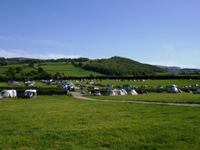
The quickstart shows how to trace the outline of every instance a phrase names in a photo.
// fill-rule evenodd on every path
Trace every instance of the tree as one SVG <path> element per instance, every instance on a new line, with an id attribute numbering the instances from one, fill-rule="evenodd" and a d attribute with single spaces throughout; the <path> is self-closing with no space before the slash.
<path id="1" fill-rule="evenodd" d="M 32 62 L 30 62 L 29 65 L 29 67 L 33 68 L 34 67 L 34 63 Z"/>
<path id="2" fill-rule="evenodd" d="M 44 71 L 42 67 L 39 67 L 38 70 L 39 73 L 43 73 Z"/>
<path id="3" fill-rule="evenodd" d="M 7 72 L 6 74 L 9 80 L 14 80 L 16 72 L 16 70 L 12 67 L 10 67 Z"/>
<path id="4" fill-rule="evenodd" d="M 83 65 L 83 63 L 81 62 L 77 65 L 80 67 L 84 66 Z"/>
<path id="5" fill-rule="evenodd" d="M 19 67 L 14 68 L 16 69 L 16 73 L 19 73 L 23 70 L 21 69 L 23 68 Z"/>
<path id="6" fill-rule="evenodd" d="M 56 72 L 55 77 L 55 79 L 60 79 L 62 76 L 60 73 Z"/>

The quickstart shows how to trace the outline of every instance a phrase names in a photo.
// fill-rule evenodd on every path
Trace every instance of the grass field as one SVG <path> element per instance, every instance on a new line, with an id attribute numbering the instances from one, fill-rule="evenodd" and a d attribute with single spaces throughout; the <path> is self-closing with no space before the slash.
<path id="1" fill-rule="evenodd" d="M 87 150 L 104 150 L 109 149 L 113 150 L 154 149 L 199 149 L 200 145 L 200 114 L 200 108 L 170 106 L 150 105 L 141 104 L 119 103 L 95 102 L 77 100 L 69 96 L 63 95 L 61 96 L 39 96 L 36 98 L 27 100 L 11 99 L 6 99 L 0 100 L 0 127 L 0 149 L 14 149 L 25 150 L 52 149 Z"/>
<path id="2" fill-rule="evenodd" d="M 62 73 L 64 73 L 64 75 L 69 76 L 81 77 L 93 75 L 94 76 L 101 76 L 102 74 L 96 72 L 90 71 L 89 71 L 76 67 L 70 63 L 66 64 L 66 62 L 58 62 L 54 63 L 45 63 L 45 65 L 43 66 L 41 66 L 47 73 L 54 74 L 57 72 Z"/>
<path id="3" fill-rule="evenodd" d="M 29 65 L 27 64 L 17 64 L 2 66 L 0 68 L 0 75 L 4 76 L 7 70 L 11 67 L 13 68 L 20 67 L 22 68 L 22 73 L 26 74 L 32 70 L 37 71 L 37 68 L 41 67 L 45 70 L 44 71 L 53 75 L 55 75 L 58 71 L 58 73 L 62 73 L 66 76 L 71 77 L 69 76 L 76 77 L 80 77 L 93 75 L 94 76 L 102 76 L 102 74 L 95 72 L 86 70 L 76 67 L 70 63 L 66 64 L 66 62 L 54 62 L 50 63 L 46 63 L 41 66 L 40 66 L 37 64 L 34 65 L 35 69 L 27 66 Z M 21 75 L 21 73 L 17 74 L 15 75 Z"/>
<path id="4" fill-rule="evenodd" d="M 6 70 L 7 72 L 9 68 L 13 68 L 20 67 L 22 68 L 22 73 L 27 73 L 31 71 L 32 70 L 36 71 L 35 70 L 35 69 L 28 67 L 28 64 L 14 64 L 12 65 L 1 66 L 0 69 L 0 75 L 4 76 L 6 72 Z"/>
<path id="5" fill-rule="evenodd" d="M 139 101 L 156 102 L 174 103 L 193 103 L 200 104 L 200 94 L 184 93 L 148 93 L 148 94 L 130 95 L 112 96 L 88 96 L 88 97 L 97 99 L 112 100 L 123 101 L 121 100 L 130 101 Z"/>
<path id="6" fill-rule="evenodd" d="M 143 85 L 150 86 L 154 86 L 154 88 L 156 88 L 161 85 L 165 87 L 166 86 L 168 86 L 174 84 L 179 86 L 180 87 L 187 85 L 191 85 L 198 84 L 200 85 L 200 80 L 183 80 L 173 79 L 159 80 L 155 80 L 149 79 L 151 80 L 107 80 L 97 81 L 94 83 L 107 85 L 108 84 L 119 85 L 121 86 L 127 84 L 131 84 L 135 86 L 140 87 Z"/>

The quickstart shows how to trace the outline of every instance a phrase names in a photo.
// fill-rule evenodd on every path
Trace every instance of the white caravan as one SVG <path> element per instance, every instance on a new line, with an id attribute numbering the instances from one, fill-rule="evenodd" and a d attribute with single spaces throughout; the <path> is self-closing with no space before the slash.
<path id="1" fill-rule="evenodd" d="M 4 98 L 12 98 L 17 96 L 17 91 L 13 89 L 9 90 L 4 90 L 0 92 L 0 96 Z"/>

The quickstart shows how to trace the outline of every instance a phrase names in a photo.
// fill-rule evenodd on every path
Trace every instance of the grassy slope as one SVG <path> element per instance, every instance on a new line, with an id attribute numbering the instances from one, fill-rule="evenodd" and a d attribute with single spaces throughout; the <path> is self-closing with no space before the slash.
<path id="1" fill-rule="evenodd" d="M 95 76 L 101 76 L 102 74 L 91 71 L 89 71 L 76 67 L 70 63 L 66 64 L 65 62 L 59 62 L 57 63 L 44 63 L 47 65 L 41 66 L 46 72 L 47 72 L 51 74 L 55 74 L 56 72 L 63 73 L 67 76 L 74 76 L 78 77 L 85 76 L 90 76 L 91 74 Z"/>
<path id="2" fill-rule="evenodd" d="M 53 75 L 58 72 L 60 73 L 64 73 L 64 75 L 69 76 L 74 76 L 79 77 L 84 76 L 88 76 L 92 75 L 97 76 L 101 76 L 102 74 L 91 71 L 86 70 L 76 67 L 75 67 L 70 63 L 66 64 L 65 62 L 55 62 L 53 63 L 45 63 L 45 65 L 41 66 L 44 70 L 45 71 Z M 28 64 L 16 64 L 12 65 L 0 66 L 0 75 L 5 75 L 5 72 L 9 69 L 7 68 L 14 67 L 12 68 L 21 67 L 22 69 L 22 73 L 27 73 L 31 71 L 32 70 L 37 71 L 38 66 L 39 68 L 38 64 L 35 64 L 35 69 L 28 67 Z"/>
<path id="3" fill-rule="evenodd" d="M 0 75 L 5 75 L 5 74 L 8 69 L 8 68 L 13 67 L 14 68 L 18 67 L 22 67 L 23 69 L 23 71 L 21 71 L 25 73 L 31 70 L 34 70 L 32 68 L 28 67 L 28 64 L 14 64 L 12 65 L 0 66 Z"/>
<path id="4" fill-rule="evenodd" d="M 0 101 L 0 116 L 1 120 L 0 125 L 0 149 L 93 149 L 148 149 L 198 149 L 200 146 L 199 139 L 200 129 L 199 127 L 200 123 L 199 108 L 180 107 L 170 106 L 163 106 L 136 104 L 118 103 L 93 102 L 76 100 L 68 96 L 60 96 L 56 97 L 52 96 L 40 96 L 35 99 L 26 100 L 8 99 Z"/>

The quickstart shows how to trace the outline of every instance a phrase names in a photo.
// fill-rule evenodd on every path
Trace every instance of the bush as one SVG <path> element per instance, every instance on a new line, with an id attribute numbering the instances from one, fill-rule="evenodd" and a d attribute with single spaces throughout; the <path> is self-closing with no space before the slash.
<path id="1" fill-rule="evenodd" d="M 67 91 L 65 89 L 51 88 L 39 88 L 37 92 L 39 96 L 40 95 L 58 95 L 67 94 Z"/>

